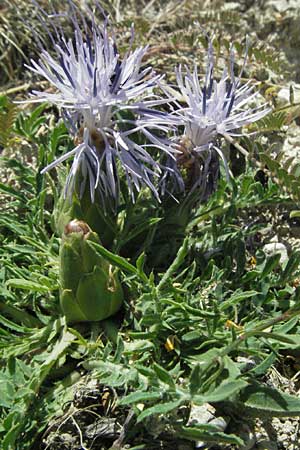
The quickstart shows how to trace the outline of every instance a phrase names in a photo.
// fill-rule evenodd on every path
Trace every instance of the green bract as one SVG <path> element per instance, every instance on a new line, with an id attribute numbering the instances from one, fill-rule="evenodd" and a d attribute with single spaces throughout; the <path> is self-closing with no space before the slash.
<path id="1" fill-rule="evenodd" d="M 62 194 L 57 203 L 53 216 L 53 221 L 52 225 L 59 236 L 62 236 L 65 228 L 70 221 L 74 219 L 85 222 L 91 229 L 99 235 L 101 235 L 101 239 L 102 245 L 109 247 L 113 241 L 114 235 L 114 221 L 111 214 L 104 214 L 103 209 L 98 202 L 92 203 L 90 199 L 90 192 L 88 188 L 86 189 L 81 197 L 78 193 L 78 185 L 71 197 L 64 198 L 64 193 Z M 81 178 L 78 176 L 77 184 L 79 184 Z"/>
<path id="2" fill-rule="evenodd" d="M 99 321 L 108 318 L 117 312 L 121 307 L 123 300 L 123 291 L 118 277 L 117 270 L 100 256 L 89 243 L 92 241 L 100 244 L 99 238 L 96 233 L 92 232 L 86 223 L 77 220 L 73 220 L 66 226 L 61 245 L 60 254 L 60 277 L 61 289 L 60 302 L 61 308 L 68 322 L 95 321 Z"/>

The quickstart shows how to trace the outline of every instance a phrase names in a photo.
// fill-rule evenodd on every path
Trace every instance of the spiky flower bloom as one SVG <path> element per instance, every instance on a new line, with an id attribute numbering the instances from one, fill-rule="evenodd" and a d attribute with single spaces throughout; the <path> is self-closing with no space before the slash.
<path id="1" fill-rule="evenodd" d="M 39 39 L 41 52 L 39 61 L 31 61 L 31 70 L 46 79 L 55 88 L 55 92 L 33 91 L 33 102 L 47 101 L 60 107 L 68 127 L 76 136 L 74 148 L 49 164 L 42 172 L 46 172 L 69 158 L 73 157 L 72 167 L 66 181 L 65 196 L 76 188 L 82 196 L 87 186 L 93 203 L 97 190 L 102 198 L 111 198 L 117 202 L 120 188 L 120 169 L 125 174 L 130 194 L 134 201 L 134 191 L 139 191 L 142 185 L 147 185 L 158 199 L 158 192 L 154 182 L 162 171 L 162 165 L 150 155 L 149 147 L 157 149 L 169 155 L 173 154 L 165 137 L 174 121 L 171 115 L 159 111 L 154 107 L 167 102 L 153 94 L 153 88 L 159 84 L 160 77 L 153 72 L 151 68 L 142 68 L 142 61 L 147 51 L 147 46 L 131 50 L 121 59 L 116 46 L 115 37 L 109 34 L 107 19 L 104 14 L 104 23 L 102 27 L 96 24 L 94 14 L 89 9 L 87 21 L 70 0 L 69 5 L 69 15 L 74 31 L 73 39 L 67 39 L 59 22 L 61 15 L 54 13 L 50 17 L 40 8 L 40 16 L 53 42 L 54 55 L 50 54 Z M 138 142 L 134 136 L 138 132 L 144 135 L 143 141 Z M 80 173 L 80 182 L 78 187 L 78 175 Z M 103 12 L 99 6 L 97 11 Z"/>
<path id="2" fill-rule="evenodd" d="M 240 129 L 260 119 L 271 111 L 266 105 L 258 106 L 250 106 L 254 99 L 258 95 L 250 81 L 244 84 L 240 81 L 246 60 L 247 51 L 242 69 L 238 77 L 234 77 L 234 53 L 232 47 L 230 54 L 230 67 L 229 71 L 225 68 L 219 82 L 214 77 L 214 57 L 212 40 L 208 40 L 207 65 L 204 83 L 200 83 L 196 65 L 192 73 L 187 67 L 185 76 L 180 65 L 176 71 L 177 82 L 179 89 L 177 105 L 178 109 L 176 114 L 180 116 L 184 127 L 184 136 L 180 143 L 180 148 L 182 152 L 177 161 L 179 166 L 183 167 L 188 170 L 193 187 L 200 186 L 206 189 L 209 182 L 208 191 L 213 190 L 219 172 L 217 160 L 219 155 L 223 160 L 227 172 L 226 160 L 218 144 L 218 138 L 226 135 L 237 136 L 241 135 Z M 181 107 L 184 101 L 185 106 Z"/>

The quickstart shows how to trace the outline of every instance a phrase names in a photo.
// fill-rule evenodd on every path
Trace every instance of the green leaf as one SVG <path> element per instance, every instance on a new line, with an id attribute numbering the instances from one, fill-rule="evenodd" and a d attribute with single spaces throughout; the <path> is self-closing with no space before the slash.
<path id="1" fill-rule="evenodd" d="M 191 396 L 194 396 L 199 389 L 200 387 L 200 375 L 201 373 L 200 364 L 196 364 L 196 365 L 193 369 L 190 376 L 190 386 L 189 384 L 190 392 Z"/>
<path id="2" fill-rule="evenodd" d="M 142 276 L 143 281 L 148 281 L 147 277 L 145 277 L 131 264 L 124 258 L 111 252 L 105 248 L 101 245 L 91 241 L 87 241 L 86 244 L 91 247 L 95 250 L 103 257 L 113 265 L 119 268 L 124 271 L 137 276 L 140 277 Z"/>
<path id="3" fill-rule="evenodd" d="M 18 289 L 29 290 L 31 291 L 45 293 L 51 291 L 51 290 L 52 289 L 47 286 L 28 280 L 15 278 L 7 281 L 6 284 L 8 286 L 13 287 Z M 53 289 L 54 289 L 58 288 L 57 287 L 56 285 Z"/>
<path id="4" fill-rule="evenodd" d="M 29 117 L 30 120 L 27 120 L 31 123 L 30 124 L 36 123 L 34 122 L 39 118 L 40 114 L 44 111 L 47 106 L 47 102 L 44 102 L 37 106 L 31 113 Z"/>
<path id="5" fill-rule="evenodd" d="M 293 210 L 295 211 L 291 211 L 290 214 L 290 218 L 296 218 L 300 217 L 300 210 Z M 294 157 L 291 158 L 294 159 Z"/>
<path id="6" fill-rule="evenodd" d="M 278 325 L 274 326 L 273 330 L 278 333 L 286 334 L 296 326 L 299 320 L 298 314 L 297 316 L 293 317 L 289 320 L 288 321 Z"/>
<path id="7" fill-rule="evenodd" d="M 140 278 L 147 278 L 147 277 L 144 271 L 145 255 L 144 251 L 143 253 L 140 254 L 136 262 L 136 265 Z"/>
<path id="8" fill-rule="evenodd" d="M 154 343 L 149 340 L 142 339 L 138 339 L 130 342 L 125 342 L 124 354 L 130 354 L 138 352 L 142 352 L 155 348 Z"/>
<path id="9" fill-rule="evenodd" d="M 163 276 L 160 282 L 157 287 L 158 291 L 162 289 L 169 281 L 172 276 L 180 266 L 183 262 L 185 258 L 189 251 L 189 237 L 186 237 L 184 240 L 182 245 L 178 251 L 176 258 L 174 260 L 171 265 Z"/>
<path id="10" fill-rule="evenodd" d="M 294 252 L 290 257 L 280 278 L 280 283 L 284 283 L 288 281 L 294 274 L 294 273 L 298 268 L 299 270 L 300 260 L 300 252 Z"/>
<path id="11" fill-rule="evenodd" d="M 1 323 L 6 327 L 10 329 L 18 332 L 25 333 L 31 331 L 31 329 L 21 326 L 12 321 L 8 320 L 8 319 L 1 315 L 0 316 L 0 323 Z"/>
<path id="12" fill-rule="evenodd" d="M 181 339 L 182 339 L 183 342 L 191 342 L 197 340 L 199 340 L 203 335 L 204 334 L 200 331 L 195 330 L 191 331 L 190 331 L 184 334 Z"/>
<path id="13" fill-rule="evenodd" d="M 237 403 L 235 404 L 241 413 L 244 411 L 249 414 L 255 417 L 272 417 L 274 416 L 279 417 L 300 416 L 300 398 L 298 397 L 283 393 L 275 389 L 256 383 L 243 389 L 239 396 Z"/>
<path id="14" fill-rule="evenodd" d="M 18 198 L 21 202 L 25 202 L 25 198 L 24 197 L 20 192 L 21 191 L 17 191 L 10 186 L 0 182 L 0 192 L 2 192 L 11 196 L 14 197 Z"/>
<path id="15" fill-rule="evenodd" d="M 266 374 L 268 369 L 273 365 L 276 360 L 276 356 L 277 357 L 275 352 L 272 352 L 262 362 L 248 372 L 254 373 L 257 377 L 258 376 Z"/>
<path id="16" fill-rule="evenodd" d="M 164 403 L 161 403 L 146 409 L 139 415 L 137 419 L 137 423 L 141 422 L 147 417 L 154 414 L 166 414 L 173 410 L 177 409 L 185 400 L 186 399 L 182 398 L 180 399 Z"/>
<path id="17" fill-rule="evenodd" d="M 13 413 L 12 411 L 12 415 L 16 416 L 16 422 L 13 422 L 13 423 L 2 442 L 3 448 L 3 450 L 12 450 L 16 447 L 14 445 L 20 430 L 20 426 L 18 418 L 18 413 L 14 411 Z"/>
<path id="18" fill-rule="evenodd" d="M 152 340 L 156 337 L 156 333 L 154 332 L 147 331 L 143 332 L 135 331 L 129 331 L 128 334 L 131 338 L 136 339 L 152 339 Z"/>
<path id="19" fill-rule="evenodd" d="M 71 334 L 68 330 L 64 329 L 62 332 L 61 336 L 59 341 L 57 341 L 52 350 L 45 360 L 44 361 L 40 368 L 42 370 L 48 372 L 53 365 L 55 364 L 58 359 L 72 343 L 76 340 L 76 336 L 72 333 Z"/>
<path id="20" fill-rule="evenodd" d="M 123 247 L 126 243 L 134 238 L 140 234 L 145 230 L 149 229 L 150 228 L 162 220 L 161 218 L 150 218 L 143 222 L 138 224 L 134 229 L 125 236 L 123 237 L 122 238 L 121 246 Z"/>
<path id="21" fill-rule="evenodd" d="M 225 301 L 220 304 L 220 310 L 223 310 L 229 307 L 240 303 L 240 302 L 250 298 L 258 294 L 258 292 L 253 290 L 251 291 L 246 291 L 242 292 L 239 288 L 228 300 Z"/>
<path id="22" fill-rule="evenodd" d="M 239 377 L 240 375 L 240 371 L 238 365 L 239 364 L 235 362 L 227 355 L 226 354 L 223 358 L 224 370 L 225 368 L 228 372 L 228 380 L 233 380 Z"/>
<path id="23" fill-rule="evenodd" d="M 193 398 L 193 403 L 201 405 L 204 403 L 210 403 L 223 401 L 234 395 L 236 395 L 239 391 L 247 386 L 249 382 L 239 379 L 241 380 L 236 380 L 228 382 L 222 383 L 215 390 L 210 393 L 201 395 L 195 395 Z"/>
<path id="24" fill-rule="evenodd" d="M 263 278 L 270 274 L 279 264 L 280 260 L 280 254 L 275 254 L 267 258 L 267 259 L 264 267 L 262 271 L 261 276 Z"/>
<path id="25" fill-rule="evenodd" d="M 205 430 L 205 426 L 201 427 L 201 425 L 197 427 L 193 426 L 194 427 L 182 427 L 178 434 L 180 437 L 191 440 L 208 442 L 223 443 L 234 444 L 240 446 L 244 444 L 243 440 L 236 436 L 232 434 L 226 434 L 215 430 L 210 432 Z"/>
<path id="26" fill-rule="evenodd" d="M 162 367 L 156 363 L 153 363 L 152 367 L 156 373 L 158 378 L 164 383 L 168 385 L 173 389 L 175 389 L 175 383 L 173 379 L 170 375 L 169 372 Z"/>
<path id="27" fill-rule="evenodd" d="M 29 328 L 40 327 L 41 323 L 38 319 L 22 309 L 16 307 L 7 302 L 2 302 L 0 299 L 0 313 L 4 314 L 8 316 L 14 320 L 14 324 L 18 323 L 23 325 Z M 3 289 L 2 290 L 0 286 L 0 296 L 1 294 L 7 299 L 9 299 L 11 293 L 7 290 Z"/>
<path id="28" fill-rule="evenodd" d="M 265 338 L 274 340 L 294 346 L 294 345 L 299 346 L 300 344 L 300 336 L 294 335 L 287 335 L 271 332 L 270 333 L 261 331 L 263 332 L 259 332 L 255 333 L 256 336 L 265 337 Z"/>
<path id="29" fill-rule="evenodd" d="M 150 401 L 151 402 L 160 400 L 162 397 L 162 393 L 158 392 L 134 392 L 124 397 L 119 401 L 119 405 L 126 405 L 136 403 L 142 403 Z"/>

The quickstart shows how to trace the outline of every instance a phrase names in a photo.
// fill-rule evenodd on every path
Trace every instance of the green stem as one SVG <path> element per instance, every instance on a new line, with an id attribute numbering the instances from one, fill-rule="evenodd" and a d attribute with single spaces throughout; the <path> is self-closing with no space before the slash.
<path id="1" fill-rule="evenodd" d="M 181 246 L 175 259 L 168 269 L 165 273 L 157 287 L 156 290 L 158 293 L 164 287 L 172 276 L 180 266 L 188 252 L 189 248 L 189 237 L 187 236 L 184 240 Z"/>

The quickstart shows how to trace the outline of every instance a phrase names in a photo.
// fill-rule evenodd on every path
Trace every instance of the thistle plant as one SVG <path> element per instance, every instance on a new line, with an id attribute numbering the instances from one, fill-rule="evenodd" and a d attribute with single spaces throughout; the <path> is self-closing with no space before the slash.
<path id="1" fill-rule="evenodd" d="M 254 130 L 272 129 L 267 107 L 260 106 L 253 82 L 244 82 L 241 70 L 236 72 L 235 55 L 231 47 L 225 72 L 219 72 L 230 44 L 221 39 L 218 69 L 212 41 L 208 39 L 207 70 L 202 80 L 199 69 L 176 68 L 177 88 L 168 90 L 160 75 L 147 66 L 147 47 L 136 48 L 130 43 L 127 53 L 118 54 L 113 28 L 99 6 L 91 11 L 82 1 L 68 0 L 49 15 L 40 6 L 59 5 L 57 0 L 38 4 L 31 25 L 40 53 L 40 60 L 31 61 L 31 70 L 49 83 L 43 91 L 34 91 L 30 100 L 38 106 L 30 111 L 12 109 L 6 98 L 0 97 L 4 175 L 0 190 L 4 210 L 0 220 L 1 231 L 0 346 L 1 350 L 0 447 L 4 450 L 28 450 L 34 448 L 122 448 L 143 448 L 211 446 L 245 448 L 253 442 L 252 417 L 267 423 L 272 416 L 300 416 L 300 400 L 297 396 L 298 370 L 295 359 L 299 351 L 300 253 L 291 253 L 288 261 L 283 262 L 280 254 L 267 255 L 263 246 L 274 233 L 287 238 L 287 226 L 279 233 L 287 213 L 296 219 L 299 212 L 289 190 L 284 193 L 271 175 L 263 186 L 250 166 L 229 184 L 223 175 L 221 158 L 230 176 L 230 163 L 226 167 L 225 142 Z M 176 7 L 181 20 L 169 20 L 174 2 L 156 2 L 145 6 L 145 20 L 135 23 L 140 31 L 160 3 L 167 5 L 153 25 L 151 54 L 162 51 L 160 67 L 169 59 L 165 50 L 172 47 L 172 65 L 177 45 L 188 59 L 194 38 L 182 28 L 191 21 L 191 13 L 184 22 L 184 12 L 197 2 L 190 1 Z M 280 174 L 278 178 L 299 191 L 299 170 L 290 171 L 273 155 L 268 135 L 263 142 L 247 139 L 235 145 L 252 153 L 257 146 L 261 163 Z M 58 107 L 70 133 L 70 139 L 62 122 L 53 120 L 53 110 L 44 101 Z M 292 383 L 275 383 L 274 368 Z M 36 16 L 48 36 L 35 33 Z M 127 11 L 116 19 L 123 31 Z M 29 165 L 19 157 L 22 151 L 30 156 Z M 58 234 L 50 232 L 54 215 Z M 172 31 L 164 47 L 165 30 Z M 277 130 L 287 123 L 281 116 Z M 117 313 L 118 323 L 107 319 Z M 111 5 L 119 13 L 119 1 Z"/>
<path id="2" fill-rule="evenodd" d="M 223 162 L 227 178 L 229 180 L 229 169 L 226 158 L 222 150 L 222 136 L 242 136 L 246 133 L 242 128 L 260 119 L 270 112 L 270 108 L 265 104 L 258 106 L 252 105 L 259 93 L 255 90 L 250 80 L 243 85 L 241 77 L 247 60 L 248 46 L 247 41 L 245 56 L 243 65 L 238 76 L 234 76 L 234 65 L 235 59 L 233 45 L 230 50 L 229 72 L 225 66 L 222 76 L 218 81 L 214 73 L 215 60 L 212 40 L 208 36 L 207 66 L 203 83 L 200 79 L 196 64 L 192 72 L 186 66 L 184 75 L 182 66 L 176 67 L 177 90 L 166 88 L 177 99 L 173 102 L 174 108 L 174 114 L 183 128 L 183 132 L 177 139 L 179 153 L 175 155 L 176 159 L 168 157 L 167 162 L 170 172 L 166 171 L 161 179 L 160 186 L 163 193 L 174 194 L 181 200 L 179 205 L 170 200 L 165 200 L 165 217 L 157 234 L 152 255 L 159 267 L 174 257 L 185 235 L 187 226 L 192 216 L 195 205 L 206 201 L 217 188 L 220 175 L 220 158 Z"/>

